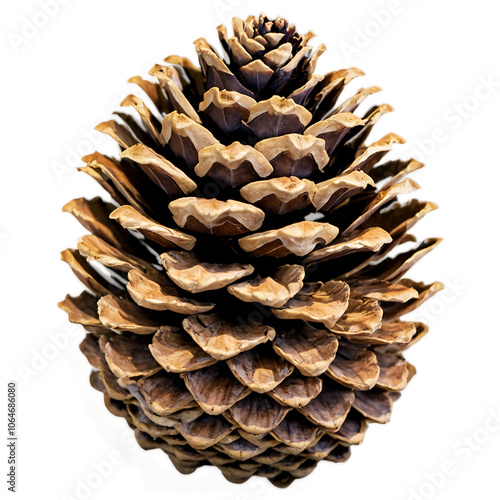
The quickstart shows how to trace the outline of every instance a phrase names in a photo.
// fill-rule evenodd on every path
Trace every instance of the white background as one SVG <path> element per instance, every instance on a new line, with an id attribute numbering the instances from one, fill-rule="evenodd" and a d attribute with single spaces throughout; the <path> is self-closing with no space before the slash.
<path id="1" fill-rule="evenodd" d="M 390 500 L 500 498 L 498 468 L 500 461 L 500 422 L 498 292 L 498 235 L 500 78 L 498 22 L 500 11 L 492 0 L 460 2 L 450 0 L 267 1 L 66 0 L 44 26 L 26 34 L 26 20 L 42 19 L 38 0 L 3 2 L 1 21 L 1 132 L 0 231 L 2 358 L 2 398 L 6 400 L 6 380 L 15 379 L 19 384 L 19 455 L 18 498 L 84 498 L 76 486 L 94 472 L 94 463 L 108 461 L 114 452 L 119 462 L 88 498 L 161 499 L 267 500 L 315 498 Z M 60 250 L 73 246 L 84 230 L 60 207 L 74 197 L 99 195 L 101 189 L 84 174 L 75 174 L 76 157 L 105 146 L 105 140 L 90 132 L 97 123 L 107 119 L 121 98 L 136 89 L 125 81 L 132 75 L 143 74 L 169 54 L 181 54 L 196 59 L 192 42 L 201 35 L 216 41 L 216 26 L 236 15 L 243 17 L 265 10 L 269 16 L 281 15 L 296 23 L 300 31 L 314 30 L 329 49 L 318 67 L 323 72 L 355 65 L 368 75 L 349 84 L 349 95 L 361 86 L 380 85 L 385 92 L 372 97 L 369 104 L 389 102 L 397 112 L 383 118 L 371 139 L 375 140 L 392 130 L 409 141 L 395 152 L 405 158 L 417 150 L 428 166 L 413 177 L 422 185 L 419 197 L 439 203 L 440 210 L 427 216 L 415 231 L 419 237 L 442 236 L 445 242 L 410 272 L 414 280 L 442 280 L 449 288 L 425 307 L 419 315 L 432 324 L 430 334 L 407 354 L 419 372 L 395 407 L 391 424 L 371 426 L 366 439 L 346 464 L 321 463 L 314 473 L 285 490 L 274 489 L 265 479 L 255 478 L 241 487 L 226 482 L 215 468 L 202 468 L 189 477 L 178 474 L 161 451 L 143 452 L 131 439 L 126 423 L 108 413 L 99 394 L 88 385 L 89 365 L 77 348 L 83 333 L 69 327 L 65 315 L 55 305 L 67 293 L 78 294 L 83 287 L 59 259 Z M 0 454 L 2 479 L 6 470 L 6 447 Z M 0 437 L 6 433 L 6 416 L 0 418 Z M 1 480 L 2 497 L 7 485 Z M 490 81 L 489 91 L 481 82 Z"/>

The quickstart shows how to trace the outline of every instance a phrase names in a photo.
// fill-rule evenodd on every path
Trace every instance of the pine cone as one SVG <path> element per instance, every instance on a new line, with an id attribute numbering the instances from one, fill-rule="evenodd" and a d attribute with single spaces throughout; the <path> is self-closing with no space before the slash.
<path id="1" fill-rule="evenodd" d="M 426 335 L 426 325 L 399 319 L 441 289 L 442 285 L 417 283 L 401 277 L 440 241 L 431 238 L 404 252 L 393 252 L 400 244 L 417 241 L 407 231 L 436 205 L 415 200 L 401 204 L 396 198 L 420 187 L 406 176 L 424 165 L 414 160 L 379 163 L 401 138 L 393 133 L 370 145 L 364 144 L 373 126 L 392 107 L 385 105 L 371 108 L 362 118 L 353 114 L 361 102 L 379 88 L 365 88 L 341 104 L 336 103 L 345 85 L 363 73 L 355 67 L 322 75 L 315 74 L 316 61 L 325 49 L 322 45 L 314 52 L 307 44 L 314 34 L 299 35 L 288 21 L 261 16 L 233 22 L 234 34 L 230 39 L 224 26 L 218 29 L 225 56 L 221 59 L 204 38 L 195 42 L 201 69 L 183 57 L 171 56 L 150 71 L 156 82 L 131 78 L 148 97 L 148 103 L 132 94 L 121 105 L 134 108 L 132 115 L 120 110 L 115 119 L 96 127 L 116 140 L 122 150 L 119 159 L 96 153 L 85 157 L 83 171 L 97 180 L 112 201 L 76 199 L 65 206 L 91 234 L 80 239 L 77 250 L 64 250 L 62 258 L 89 290 L 75 298 L 68 296 L 59 306 L 88 332 L 80 347 L 92 366 L 91 385 L 102 392 L 110 412 L 126 419 L 143 449 L 162 448 L 180 472 L 189 474 L 201 465 L 215 464 L 229 481 L 239 483 L 259 474 L 281 488 L 310 473 L 320 460 L 346 461 L 352 445 L 360 445 L 370 422 L 388 423 L 393 404 L 416 371 L 401 353 Z"/>

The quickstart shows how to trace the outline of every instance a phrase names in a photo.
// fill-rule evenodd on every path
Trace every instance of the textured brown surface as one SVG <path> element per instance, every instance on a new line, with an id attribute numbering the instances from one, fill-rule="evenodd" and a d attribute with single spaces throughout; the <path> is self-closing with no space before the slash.
<path id="1" fill-rule="evenodd" d="M 286 20 L 263 17 L 233 20 L 233 35 L 223 26 L 217 28 L 225 56 L 221 58 L 204 38 L 194 42 L 201 68 L 180 56 L 169 56 L 149 72 L 154 81 L 133 77 L 144 98 L 129 94 L 115 118 L 96 127 L 119 143 L 119 152 L 114 159 L 96 152 L 85 157 L 83 171 L 98 182 L 107 198 L 75 199 L 63 207 L 91 233 L 80 239 L 77 250 L 66 249 L 61 256 L 89 291 L 59 303 L 72 322 L 81 324 L 88 332 L 80 347 L 92 367 L 91 386 L 102 392 L 109 412 L 126 420 L 143 449 L 162 449 L 181 473 L 190 474 L 203 464 L 217 466 L 228 480 L 240 484 L 256 474 L 283 488 L 312 472 L 319 461 L 344 462 L 363 440 L 370 422 L 388 423 L 394 402 L 416 372 L 401 354 L 428 333 L 426 325 L 401 319 L 442 288 L 440 283 L 424 284 L 403 277 L 409 269 L 440 242 L 435 238 L 410 246 L 416 239 L 407 232 L 435 207 L 434 203 L 401 199 L 419 188 L 407 175 L 424 166 L 416 160 L 379 162 L 403 138 L 390 133 L 373 143 L 366 142 L 375 123 L 393 108 L 383 103 L 358 116 L 354 114 L 363 101 L 381 90 L 377 87 L 362 88 L 351 97 L 339 97 L 347 83 L 364 74 L 353 67 L 322 75 L 315 74 L 317 60 L 326 48 L 322 45 L 315 50 L 307 44 L 314 34 L 299 35 Z"/>

